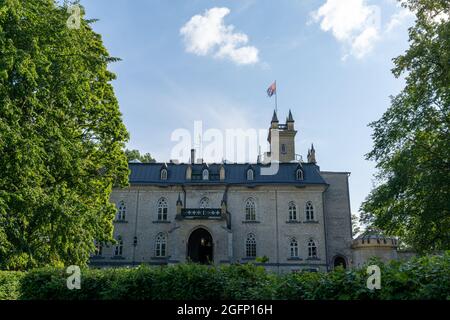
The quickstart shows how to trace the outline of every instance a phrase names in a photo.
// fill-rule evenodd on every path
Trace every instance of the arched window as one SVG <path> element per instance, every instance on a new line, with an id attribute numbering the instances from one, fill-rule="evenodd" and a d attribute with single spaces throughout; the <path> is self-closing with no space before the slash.
<path id="1" fill-rule="evenodd" d="M 250 198 L 250 199 L 247 200 L 245 206 L 245 217 L 246 221 L 255 221 L 256 219 L 256 206 L 254 200 Z"/>
<path id="2" fill-rule="evenodd" d="M 158 200 L 157 209 L 157 220 L 160 221 L 167 221 L 168 213 L 168 207 L 167 200 L 164 198 L 162 198 Z"/>
<path id="3" fill-rule="evenodd" d="M 314 219 L 314 209 L 313 205 L 309 200 L 306 204 L 305 210 L 306 212 L 306 220 L 309 221 L 313 221 Z"/>
<path id="4" fill-rule="evenodd" d="M 247 172 L 247 180 L 251 181 L 254 180 L 254 173 L 253 169 L 248 169 Z"/>
<path id="5" fill-rule="evenodd" d="M 122 256 L 123 252 L 123 240 L 121 236 L 118 236 L 116 240 L 116 243 L 114 253 L 115 256 Z"/>
<path id="6" fill-rule="evenodd" d="M 209 171 L 208 169 L 204 169 L 202 173 L 202 176 L 203 180 L 209 180 Z"/>
<path id="7" fill-rule="evenodd" d="M 159 233 L 156 238 L 155 241 L 155 256 L 158 257 L 166 257 L 167 239 L 164 233 Z"/>
<path id="8" fill-rule="evenodd" d="M 303 170 L 301 169 L 297 169 L 296 174 L 296 180 L 302 180 L 304 179 Z"/>
<path id="9" fill-rule="evenodd" d="M 210 208 L 209 198 L 205 197 L 200 200 L 199 207 L 202 209 L 206 209 Z"/>
<path id="10" fill-rule="evenodd" d="M 298 258 L 299 256 L 298 243 L 296 239 L 294 238 L 292 238 L 290 242 L 290 254 L 291 258 Z"/>
<path id="11" fill-rule="evenodd" d="M 160 173 L 160 179 L 163 180 L 167 180 L 168 176 L 168 172 L 167 169 L 162 169 Z"/>
<path id="12" fill-rule="evenodd" d="M 124 221 L 126 218 L 126 205 L 124 201 L 120 201 L 119 205 L 118 206 L 117 216 L 117 220 L 122 221 Z"/>
<path id="13" fill-rule="evenodd" d="M 314 240 L 310 239 L 308 245 L 308 257 L 311 258 L 317 258 L 317 248 L 315 243 Z"/>
<path id="14" fill-rule="evenodd" d="M 289 214 L 289 221 L 296 221 L 297 219 L 297 211 L 296 206 L 294 202 L 290 202 L 289 205 L 289 210 L 288 208 Z"/>
<path id="15" fill-rule="evenodd" d="M 254 235 L 253 234 L 249 234 L 247 235 L 246 244 L 246 255 L 248 258 L 252 258 L 256 257 L 256 239 Z"/>

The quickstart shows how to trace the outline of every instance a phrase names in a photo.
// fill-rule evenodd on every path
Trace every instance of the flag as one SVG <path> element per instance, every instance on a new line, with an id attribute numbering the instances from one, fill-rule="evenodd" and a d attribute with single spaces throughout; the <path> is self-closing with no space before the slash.
<path id="1" fill-rule="evenodd" d="M 275 82 L 267 89 L 267 93 L 269 97 L 272 97 L 275 93 L 276 95 L 276 82 Z"/>

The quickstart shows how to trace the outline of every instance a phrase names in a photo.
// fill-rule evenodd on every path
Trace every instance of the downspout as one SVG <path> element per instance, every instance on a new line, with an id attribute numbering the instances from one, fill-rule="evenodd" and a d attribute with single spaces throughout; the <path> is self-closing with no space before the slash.
<path id="1" fill-rule="evenodd" d="M 275 203 L 276 209 L 275 207 L 276 217 L 276 240 L 277 248 L 276 246 L 277 252 L 277 270 L 278 274 L 280 273 L 280 269 L 279 252 L 279 235 L 278 212 L 278 205 L 277 190 L 275 190 Z"/>
<path id="2" fill-rule="evenodd" d="M 135 257 L 137 242 L 135 245 L 135 239 L 137 239 L 137 232 L 138 220 L 139 202 L 140 195 L 140 191 L 138 188 L 137 192 L 136 211 L 135 224 L 133 242 L 133 253 L 132 264 L 134 267 L 135 263 Z"/>
<path id="3" fill-rule="evenodd" d="M 325 242 L 325 259 L 326 267 L 327 271 L 330 271 L 329 267 L 328 256 L 328 243 L 327 228 L 326 219 L 327 221 L 325 206 L 325 193 L 328 189 L 329 187 L 328 183 L 325 189 L 322 193 L 322 199 L 323 217 L 324 230 Z"/>

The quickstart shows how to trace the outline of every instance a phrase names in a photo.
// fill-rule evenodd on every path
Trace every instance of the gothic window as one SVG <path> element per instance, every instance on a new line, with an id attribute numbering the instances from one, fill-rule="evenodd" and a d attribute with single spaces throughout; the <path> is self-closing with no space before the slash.
<path id="1" fill-rule="evenodd" d="M 254 180 L 254 173 L 253 169 L 248 169 L 247 172 L 247 180 L 252 181 L 250 180 Z"/>
<path id="2" fill-rule="evenodd" d="M 202 173 L 202 176 L 203 180 L 209 180 L 209 173 L 208 169 L 204 169 Z"/>
<path id="3" fill-rule="evenodd" d="M 306 215 L 306 220 L 309 221 L 313 221 L 314 219 L 314 208 L 311 202 L 309 200 L 306 204 L 306 209 L 305 207 Z"/>
<path id="4" fill-rule="evenodd" d="M 199 207 L 202 209 L 206 209 L 210 208 L 209 199 L 205 197 L 200 200 Z"/>
<path id="5" fill-rule="evenodd" d="M 311 239 L 308 244 L 308 257 L 311 258 L 317 258 L 317 248 L 315 242 Z"/>
<path id="6" fill-rule="evenodd" d="M 165 257 L 166 255 L 167 240 L 165 234 L 161 233 L 159 234 L 158 234 L 155 240 L 155 256 L 158 257 Z"/>
<path id="7" fill-rule="evenodd" d="M 123 240 L 121 236 L 118 236 L 116 240 L 116 243 L 114 253 L 115 256 L 122 256 L 123 252 Z"/>
<path id="8" fill-rule="evenodd" d="M 252 258 L 256 257 L 256 239 L 254 235 L 253 234 L 249 234 L 247 235 L 246 244 L 246 255 L 248 258 Z"/>
<path id="9" fill-rule="evenodd" d="M 298 243 L 296 239 L 294 238 L 292 238 L 290 242 L 290 257 L 293 258 L 298 258 L 299 256 Z"/>
<path id="10" fill-rule="evenodd" d="M 168 173 L 167 169 L 162 169 L 160 173 L 161 176 L 160 177 L 161 180 L 167 180 L 168 174 Z"/>
<path id="11" fill-rule="evenodd" d="M 296 174 L 296 180 L 302 180 L 304 179 L 303 170 L 301 169 L 297 169 Z"/>
<path id="12" fill-rule="evenodd" d="M 126 205 L 124 201 L 120 201 L 119 206 L 118 204 L 117 216 L 117 220 L 122 221 L 124 221 L 126 218 Z"/>
<path id="13" fill-rule="evenodd" d="M 284 144 L 282 144 L 281 147 L 281 152 L 282 154 L 286 154 L 287 153 L 286 149 L 286 145 Z"/>
<path id="14" fill-rule="evenodd" d="M 246 201 L 245 208 L 245 220 L 248 221 L 255 221 L 256 219 L 256 207 L 255 203 L 253 199 L 249 199 Z"/>
<path id="15" fill-rule="evenodd" d="M 167 221 L 168 211 L 168 207 L 167 200 L 164 198 L 162 198 L 158 200 L 157 209 L 157 220 L 160 221 Z"/>
<path id="16" fill-rule="evenodd" d="M 289 214 L 289 221 L 296 221 L 297 219 L 297 210 L 296 206 L 294 202 L 290 202 L 289 205 L 289 210 L 288 208 Z"/>

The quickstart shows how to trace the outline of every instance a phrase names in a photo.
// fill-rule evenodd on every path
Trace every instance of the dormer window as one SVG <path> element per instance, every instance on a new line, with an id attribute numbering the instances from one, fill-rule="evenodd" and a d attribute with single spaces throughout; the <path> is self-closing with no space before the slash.
<path id="1" fill-rule="evenodd" d="M 160 179 L 163 180 L 167 180 L 168 176 L 168 172 L 167 169 L 162 169 L 160 173 Z"/>
<path id="2" fill-rule="evenodd" d="M 303 170 L 301 169 L 297 169 L 296 174 L 296 180 L 304 180 Z"/>
<path id="3" fill-rule="evenodd" d="M 253 169 L 248 169 L 247 172 L 247 180 L 251 181 L 254 180 L 254 173 Z"/>
<path id="4" fill-rule="evenodd" d="M 209 180 L 209 173 L 208 169 L 204 169 L 202 173 L 202 179 L 205 180 Z"/>

